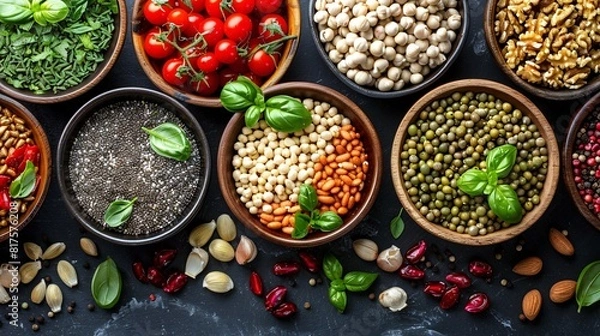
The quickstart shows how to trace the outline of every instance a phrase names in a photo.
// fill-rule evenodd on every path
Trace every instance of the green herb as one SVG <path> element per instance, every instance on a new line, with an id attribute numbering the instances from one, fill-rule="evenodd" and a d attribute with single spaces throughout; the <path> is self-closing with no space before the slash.
<path id="1" fill-rule="evenodd" d="M 326 276 L 331 282 L 328 291 L 328 297 L 331 304 L 341 313 L 343 313 L 347 304 L 347 296 L 346 291 L 355 292 L 362 292 L 367 290 L 378 277 L 378 273 L 372 273 L 356 271 L 348 272 L 342 279 L 343 271 L 343 267 L 337 258 L 330 253 L 327 253 L 323 260 L 323 270 Z"/>
<path id="2" fill-rule="evenodd" d="M 9 192 L 12 198 L 26 198 L 32 193 L 35 188 L 36 181 L 36 177 L 35 166 L 31 161 L 27 161 L 24 171 L 10 184 Z"/>
<path id="3" fill-rule="evenodd" d="M 114 261 L 109 257 L 107 260 L 98 265 L 93 276 L 91 284 L 91 290 L 94 300 L 99 307 L 105 309 L 109 309 L 116 305 L 120 297 L 122 286 L 122 282 L 121 275 Z"/>
<path id="4" fill-rule="evenodd" d="M 33 14 L 31 10 L 31 3 L 27 0 L 0 0 L 0 22 L 7 23 L 15 23 L 17 24 L 26 22 L 32 18 Z"/>
<path id="5" fill-rule="evenodd" d="M 323 270 L 326 276 L 329 280 L 334 281 L 342 278 L 343 272 L 343 267 L 337 258 L 333 254 L 329 253 L 324 256 L 323 262 Z"/>
<path id="6" fill-rule="evenodd" d="M 291 237 L 294 239 L 303 239 L 308 234 L 311 217 L 305 214 L 299 212 L 295 214 L 294 218 L 295 220 L 294 225 L 294 229 L 292 232 Z"/>
<path id="7" fill-rule="evenodd" d="M 338 312 L 343 313 L 347 305 L 347 293 L 344 291 L 338 291 L 333 288 L 334 287 L 329 287 L 328 292 L 328 298 L 330 303 L 336 308 Z"/>
<path id="8" fill-rule="evenodd" d="M 404 230 L 405 226 L 405 224 L 402 218 L 403 208 L 401 208 L 397 216 L 393 218 L 390 224 L 390 227 L 391 233 L 394 239 L 398 239 L 402 234 Z"/>
<path id="9" fill-rule="evenodd" d="M 457 184 L 460 190 L 472 197 L 483 195 L 488 195 L 488 204 L 496 216 L 505 222 L 511 224 L 519 222 L 522 218 L 523 214 L 523 210 L 516 193 L 509 185 L 498 185 L 498 179 L 505 177 L 510 173 L 516 161 L 516 147 L 512 145 L 506 144 L 493 149 L 487 154 L 486 161 L 486 170 L 483 171 L 476 168 L 472 168 L 463 173 L 458 180 Z"/>
<path id="10" fill-rule="evenodd" d="M 290 133 L 302 130 L 308 126 L 312 121 L 311 113 L 305 107 L 300 100 L 286 95 L 280 95 L 274 96 L 265 101 L 262 90 L 247 77 L 241 76 L 235 80 L 228 83 L 224 86 L 219 97 L 224 108 L 231 112 L 245 112 L 245 122 L 247 127 L 253 127 L 258 121 L 263 112 L 265 113 L 265 122 L 276 131 Z"/>
<path id="11" fill-rule="evenodd" d="M 327 211 L 320 213 L 316 208 L 318 204 L 318 199 L 316 191 L 312 185 L 306 184 L 302 184 L 299 193 L 298 202 L 302 211 L 308 212 L 308 214 L 303 214 L 300 210 L 295 216 L 295 222 L 294 229 L 291 236 L 295 239 L 302 239 L 309 233 L 310 229 L 319 230 L 323 232 L 330 232 L 339 228 L 343 223 L 342 219 L 335 211 Z"/>
<path id="12" fill-rule="evenodd" d="M 298 197 L 298 202 L 302 210 L 307 212 L 311 212 L 317 207 L 318 203 L 318 197 L 315 188 L 307 184 L 302 184 L 300 187 Z"/>
<path id="13" fill-rule="evenodd" d="M 118 199 L 114 201 L 109 205 L 104 214 L 103 218 L 105 225 L 115 228 L 120 226 L 126 222 L 130 217 L 132 213 L 134 204 L 137 200 L 137 197 L 135 197 L 131 200 L 126 200 Z"/>
<path id="14" fill-rule="evenodd" d="M 185 131 L 175 124 L 167 122 L 160 125 L 152 129 L 141 127 L 145 132 L 150 135 L 150 144 L 152 149 L 159 155 L 179 161 L 186 161 L 191 156 L 191 146 L 190 142 L 186 136 Z"/>
<path id="15" fill-rule="evenodd" d="M 348 291 L 355 292 L 359 292 L 366 291 L 376 279 L 379 275 L 377 273 L 373 273 L 354 271 L 346 274 L 343 279 L 345 286 Z"/>
<path id="16" fill-rule="evenodd" d="M 581 272 L 578 278 L 576 288 L 576 299 L 578 306 L 578 312 L 580 312 L 582 307 L 586 307 L 591 305 L 596 302 L 600 301 L 600 261 L 594 261 L 586 266 Z"/>
<path id="17" fill-rule="evenodd" d="M 59 0 L 46 0 L 42 2 L 41 0 L 33 0 L 31 4 L 31 10 L 33 13 L 33 18 L 35 22 L 43 26 L 50 24 L 54 24 L 59 22 L 65 19 L 69 12 L 69 7 L 63 1 Z"/>

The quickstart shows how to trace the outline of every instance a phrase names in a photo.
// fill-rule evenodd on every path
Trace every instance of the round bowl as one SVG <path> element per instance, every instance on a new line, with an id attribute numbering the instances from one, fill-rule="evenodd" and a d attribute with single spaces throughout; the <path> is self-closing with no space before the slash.
<path id="1" fill-rule="evenodd" d="M 23 120 L 25 125 L 31 132 L 31 137 L 38 148 L 40 153 L 40 159 L 37 172 L 40 180 L 37 187 L 34 191 L 34 200 L 28 204 L 26 211 L 23 213 L 17 213 L 10 210 L 5 219 L 8 221 L 7 226 L 0 226 L 0 243 L 6 240 L 10 237 L 14 237 L 14 232 L 20 232 L 32 220 L 42 205 L 46 196 L 50 184 L 51 176 L 51 149 L 46 135 L 42 127 L 38 121 L 30 111 L 18 102 L 4 95 L 0 95 L 0 116 L 4 116 L 4 110 L 7 109 L 15 116 Z M 5 155 L 0 160 L 1 166 L 5 166 Z M 6 169 L 0 168 L 1 171 Z"/>
<path id="2" fill-rule="evenodd" d="M 233 177 L 233 169 L 232 160 L 234 152 L 233 148 L 238 136 L 245 125 L 243 114 L 238 113 L 233 116 L 225 128 L 219 146 L 217 161 L 217 171 L 220 188 L 226 203 L 235 216 L 248 228 L 261 237 L 279 245 L 290 247 L 312 247 L 324 244 L 339 238 L 349 232 L 362 221 L 372 207 L 380 187 L 380 182 L 382 175 L 382 154 L 381 145 L 376 131 L 366 114 L 355 104 L 345 96 L 334 90 L 317 84 L 304 82 L 291 82 L 273 86 L 265 91 L 265 97 L 282 94 L 300 98 L 311 98 L 323 102 L 328 102 L 351 120 L 353 125 L 361 135 L 361 139 L 369 159 L 369 170 L 363 187 L 361 200 L 355 207 L 344 216 L 344 221 L 341 227 L 331 232 L 326 233 L 318 231 L 311 233 L 303 239 L 292 239 L 290 235 L 277 230 L 271 230 L 261 223 L 256 215 L 252 215 L 241 201 L 236 189 Z"/>
<path id="3" fill-rule="evenodd" d="M 113 37 L 110 44 L 104 54 L 104 60 L 98 64 L 96 70 L 85 78 L 82 82 L 77 85 L 60 92 L 47 92 L 43 94 L 37 94 L 32 91 L 24 89 L 17 89 L 0 78 L 0 92 L 4 93 L 17 99 L 33 103 L 46 104 L 56 103 L 66 101 L 79 96 L 93 88 L 96 85 L 107 75 L 117 60 L 122 49 L 126 36 L 127 30 L 126 26 L 127 20 L 127 8 L 125 0 L 116 0 L 118 5 L 118 12 L 115 16 Z"/>
<path id="4" fill-rule="evenodd" d="M 600 230 L 600 218 L 589 209 L 581 196 L 574 180 L 575 175 L 572 161 L 572 157 L 574 150 L 575 143 L 577 139 L 577 135 L 587 117 L 592 113 L 600 109 L 600 93 L 597 93 L 581 107 L 579 111 L 574 116 L 568 125 L 566 138 L 562 150 L 562 154 L 563 175 L 566 187 L 572 199 L 580 213 L 584 216 L 587 221 L 595 227 Z"/>
<path id="5" fill-rule="evenodd" d="M 132 13 L 132 37 L 134 50 L 140 65 L 152 83 L 165 93 L 183 102 L 196 105 L 208 107 L 222 107 L 218 95 L 204 96 L 187 91 L 166 82 L 161 75 L 161 70 L 146 54 L 143 47 L 145 35 L 152 26 L 143 18 L 143 4 L 148 0 L 135 0 L 133 6 Z M 301 27 L 301 21 L 299 0 L 284 0 L 288 22 L 288 35 L 292 36 L 296 36 L 296 38 L 286 41 L 275 71 L 270 77 L 265 79 L 261 86 L 263 90 L 279 82 L 291 64 L 296 53 L 300 39 Z"/>
<path id="6" fill-rule="evenodd" d="M 397 195 L 403 206 L 415 222 L 428 232 L 439 238 L 464 245 L 487 245 L 496 244 L 515 237 L 533 225 L 542 215 L 548 207 L 555 193 L 559 177 L 559 159 L 557 142 L 552 129 L 540 110 L 529 100 L 517 91 L 499 83 L 487 80 L 477 79 L 466 79 L 445 84 L 432 90 L 417 101 L 409 110 L 401 122 L 395 135 L 392 148 L 391 167 L 393 184 Z M 465 233 L 461 234 L 427 220 L 419 211 L 411 200 L 405 187 L 401 164 L 400 154 L 406 138 L 408 126 L 416 120 L 421 112 L 434 101 L 451 96 L 454 92 L 485 92 L 511 104 L 513 108 L 522 110 L 523 115 L 528 116 L 537 127 L 540 133 L 546 141 L 546 145 L 548 152 L 547 172 L 542 190 L 540 194 L 540 203 L 525 214 L 520 222 L 485 235 L 471 236 Z"/>
<path id="7" fill-rule="evenodd" d="M 143 88 L 125 87 L 106 92 L 94 98 L 81 107 L 72 117 L 65 128 L 60 138 L 57 154 L 57 174 L 60 191 L 69 211 L 81 225 L 94 234 L 108 241 L 123 245 L 140 245 L 158 242 L 172 236 L 184 228 L 194 217 L 200 208 L 207 191 L 210 178 L 210 159 L 209 146 L 205 135 L 200 125 L 194 116 L 180 103 L 174 99 L 160 92 Z M 177 116 L 185 126 L 189 129 L 195 140 L 200 158 L 200 175 L 194 192 L 186 207 L 181 212 L 180 216 L 164 227 L 151 233 L 137 234 L 127 234 L 113 230 L 103 229 L 101 224 L 90 215 L 80 204 L 75 194 L 71 177 L 70 160 L 75 139 L 87 120 L 94 116 L 95 112 L 104 107 L 125 101 L 139 101 L 156 104 Z M 148 157 L 156 154 L 148 148 Z M 131 109 L 127 113 L 135 113 L 135 110 Z M 144 167 L 143 172 L 149 172 Z M 123 163 L 128 164 L 129 160 Z"/>
<path id="8" fill-rule="evenodd" d="M 589 96 L 600 89 L 600 74 L 597 74 L 589 79 L 588 83 L 577 89 L 554 89 L 540 85 L 533 84 L 525 80 L 516 74 L 515 70 L 511 69 L 507 64 L 502 51 L 504 45 L 501 46 L 495 32 L 495 21 L 497 10 L 497 0 L 492 0 L 487 2 L 484 14 L 484 28 L 486 41 L 494 60 L 503 72 L 517 85 L 531 94 L 547 99 L 554 100 L 568 100 L 577 99 L 585 96 Z M 510 24 L 511 28 L 516 25 Z M 537 50 L 534 54 L 538 54 Z"/>
<path id="9" fill-rule="evenodd" d="M 359 85 L 348 77 L 338 69 L 336 64 L 329 58 L 328 52 L 324 49 L 324 44 L 320 41 L 318 24 L 312 19 L 316 11 L 315 5 L 318 0 L 310 0 L 309 11 L 308 12 L 312 38 L 318 52 L 321 57 L 332 73 L 343 83 L 355 91 L 363 95 L 370 97 L 388 99 L 401 97 L 415 93 L 431 85 L 444 75 L 458 57 L 465 43 L 468 32 L 469 20 L 467 0 L 458 0 L 458 9 L 462 17 L 462 22 L 461 26 L 456 33 L 457 37 L 453 43 L 450 51 L 446 56 L 446 61 L 426 75 L 423 81 L 418 84 L 405 85 L 402 89 L 393 91 L 381 91 L 373 87 L 363 86 Z"/>

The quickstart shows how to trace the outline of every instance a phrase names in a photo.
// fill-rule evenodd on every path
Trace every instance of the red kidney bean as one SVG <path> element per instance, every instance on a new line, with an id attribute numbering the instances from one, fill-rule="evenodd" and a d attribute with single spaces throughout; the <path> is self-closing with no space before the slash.
<path id="1" fill-rule="evenodd" d="M 31 161 L 34 166 L 38 166 L 39 162 L 39 159 L 40 155 L 38 147 L 35 145 L 25 145 L 26 149 L 25 149 L 22 162 L 19 165 L 17 169 L 17 173 L 22 173 L 25 169 L 27 161 Z"/>
<path id="2" fill-rule="evenodd" d="M 272 270 L 275 275 L 282 276 L 290 276 L 299 273 L 300 269 L 300 264 L 297 262 L 293 261 L 289 261 L 287 262 L 279 262 L 273 265 L 273 266 Z"/>
<path id="3" fill-rule="evenodd" d="M 183 272 L 175 272 L 169 276 L 164 286 L 163 287 L 163 291 L 167 293 L 175 293 L 179 291 L 187 284 L 188 278 Z"/>
<path id="4" fill-rule="evenodd" d="M 262 296 L 263 292 L 263 284 L 262 280 L 260 276 L 257 272 L 253 271 L 250 275 L 249 282 L 249 287 L 251 292 L 257 296 Z"/>
<path id="5" fill-rule="evenodd" d="M 445 291 L 441 298 L 440 305 L 441 308 L 446 310 L 451 308 L 457 304 L 460 296 L 460 291 L 459 287 L 455 286 L 451 287 Z"/>
<path id="6" fill-rule="evenodd" d="M 132 264 L 132 268 L 135 278 L 139 281 L 143 283 L 148 283 L 148 279 L 146 275 L 146 272 L 142 263 L 138 261 Z"/>
<path id="7" fill-rule="evenodd" d="M 167 249 L 156 252 L 153 261 L 154 268 L 155 267 L 159 269 L 163 269 L 169 265 L 174 259 L 177 253 L 177 250 L 173 249 Z"/>
<path id="8" fill-rule="evenodd" d="M 6 175 L 0 175 L 0 189 L 9 188 L 12 181 L 12 179 L 10 176 Z"/>
<path id="9" fill-rule="evenodd" d="M 476 277 L 487 278 L 491 277 L 493 271 L 492 267 L 488 263 L 481 261 L 476 260 L 469 263 L 469 272 Z"/>
<path id="10" fill-rule="evenodd" d="M 442 297 L 446 290 L 446 285 L 444 282 L 438 281 L 430 281 L 426 283 L 423 292 L 437 298 Z"/>
<path id="11" fill-rule="evenodd" d="M 321 268 L 320 266 L 321 262 L 319 261 L 317 257 L 310 253 L 305 251 L 300 251 L 299 253 L 300 261 L 301 259 L 303 265 L 309 272 L 313 273 L 317 273 L 319 272 Z"/>
<path id="12" fill-rule="evenodd" d="M 461 272 L 454 272 L 447 275 L 446 276 L 446 281 L 451 284 L 455 285 L 460 289 L 468 288 L 471 284 L 471 279 L 465 273 Z"/>
<path id="13" fill-rule="evenodd" d="M 410 264 L 414 264 L 420 261 L 421 259 L 424 255 L 427 249 L 427 245 L 425 241 L 421 240 L 415 245 L 410 248 L 406 253 L 405 260 Z"/>
<path id="14" fill-rule="evenodd" d="M 291 302 L 284 302 L 279 305 L 273 310 L 271 311 L 272 315 L 280 319 L 286 319 L 296 314 L 297 310 L 297 308 L 295 304 Z"/>
<path id="15" fill-rule="evenodd" d="M 400 277 L 401 277 L 408 280 L 419 280 L 424 279 L 425 276 L 425 272 L 415 265 L 406 264 L 400 268 L 399 273 Z"/>
<path id="16" fill-rule="evenodd" d="M 148 267 L 148 268 L 146 273 L 148 281 L 152 284 L 157 287 L 162 288 L 164 284 L 165 278 L 161 271 L 157 268 L 153 266 Z"/>
<path id="17" fill-rule="evenodd" d="M 3 189 L 1 190 L 0 191 L 0 210 L 3 210 L 7 211 L 11 210 L 11 203 L 9 191 L 8 189 Z"/>
<path id="18" fill-rule="evenodd" d="M 25 145 L 14 150 L 5 160 L 5 164 L 9 167 L 16 169 L 19 167 L 19 166 L 23 161 L 26 149 L 27 149 L 28 145 Z"/>
<path id="19" fill-rule="evenodd" d="M 464 308 L 464 310 L 470 313 L 474 313 L 474 314 L 483 312 L 489 308 L 490 303 L 489 299 L 487 295 L 483 293 L 475 293 L 469 297 L 468 301 Z"/>
<path id="20" fill-rule="evenodd" d="M 281 285 L 275 287 L 268 292 L 265 297 L 265 307 L 267 311 L 271 311 L 282 303 L 287 293 L 287 288 Z"/>

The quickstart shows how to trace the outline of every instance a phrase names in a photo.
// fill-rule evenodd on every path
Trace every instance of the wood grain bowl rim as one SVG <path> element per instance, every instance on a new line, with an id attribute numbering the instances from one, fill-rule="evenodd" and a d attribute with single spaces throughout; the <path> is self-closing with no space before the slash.
<path id="1" fill-rule="evenodd" d="M 217 159 L 217 170 L 219 186 L 224 199 L 230 210 L 238 220 L 253 232 L 264 239 L 282 246 L 298 248 L 319 246 L 337 239 L 348 233 L 362 221 L 367 215 L 374 203 L 380 187 L 383 168 L 381 144 L 376 131 L 365 112 L 347 97 L 332 89 L 318 84 L 305 82 L 289 82 L 282 84 L 278 84 L 266 90 L 264 95 L 269 96 L 280 94 L 286 94 L 303 98 L 313 98 L 320 101 L 325 100 L 333 106 L 337 107 L 339 112 L 351 119 L 353 124 L 361 134 L 361 138 L 369 156 L 369 171 L 365 187 L 362 192 L 362 198 L 358 205 L 345 219 L 342 227 L 330 233 L 315 232 L 300 240 L 292 239 L 290 235 L 266 228 L 255 216 L 251 215 L 236 193 L 232 175 L 233 168 L 231 162 L 233 151 L 233 145 L 244 124 L 244 116 L 240 113 L 235 114 L 228 123 L 219 144 Z"/>
<path id="2" fill-rule="evenodd" d="M 496 244 L 515 237 L 533 225 L 543 214 L 549 206 L 555 193 L 559 178 L 559 169 L 560 165 L 558 144 L 550 125 L 540 110 L 527 98 L 517 91 L 507 86 L 493 81 L 482 79 L 466 79 L 448 83 L 434 89 L 422 97 L 411 107 L 402 120 L 394 137 L 391 153 L 391 164 L 392 180 L 396 193 L 404 208 L 415 222 L 424 229 L 438 238 L 460 244 L 478 246 Z M 542 192 L 540 196 L 541 202 L 531 211 L 527 212 L 520 223 L 511 226 L 485 235 L 472 237 L 467 234 L 460 234 L 451 230 L 430 222 L 418 211 L 410 199 L 404 187 L 399 158 L 403 144 L 405 140 L 408 126 L 418 117 L 418 113 L 435 101 L 449 96 L 455 92 L 485 92 L 512 104 L 513 108 L 517 108 L 530 117 L 537 126 L 545 140 L 549 153 L 548 171 Z"/>

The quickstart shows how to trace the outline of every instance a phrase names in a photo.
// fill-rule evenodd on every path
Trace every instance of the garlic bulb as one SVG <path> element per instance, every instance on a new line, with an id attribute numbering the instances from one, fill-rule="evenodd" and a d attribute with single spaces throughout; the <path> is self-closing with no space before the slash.
<path id="1" fill-rule="evenodd" d="M 394 312 L 400 311 L 407 306 L 407 294 L 402 288 L 398 287 L 392 287 L 382 292 L 379 296 L 379 303 L 384 307 L 388 308 Z"/>
<path id="2" fill-rule="evenodd" d="M 398 270 L 402 264 L 403 258 L 400 249 L 394 245 L 387 249 L 382 251 L 377 258 L 377 264 L 379 268 L 387 272 L 394 272 Z"/>

